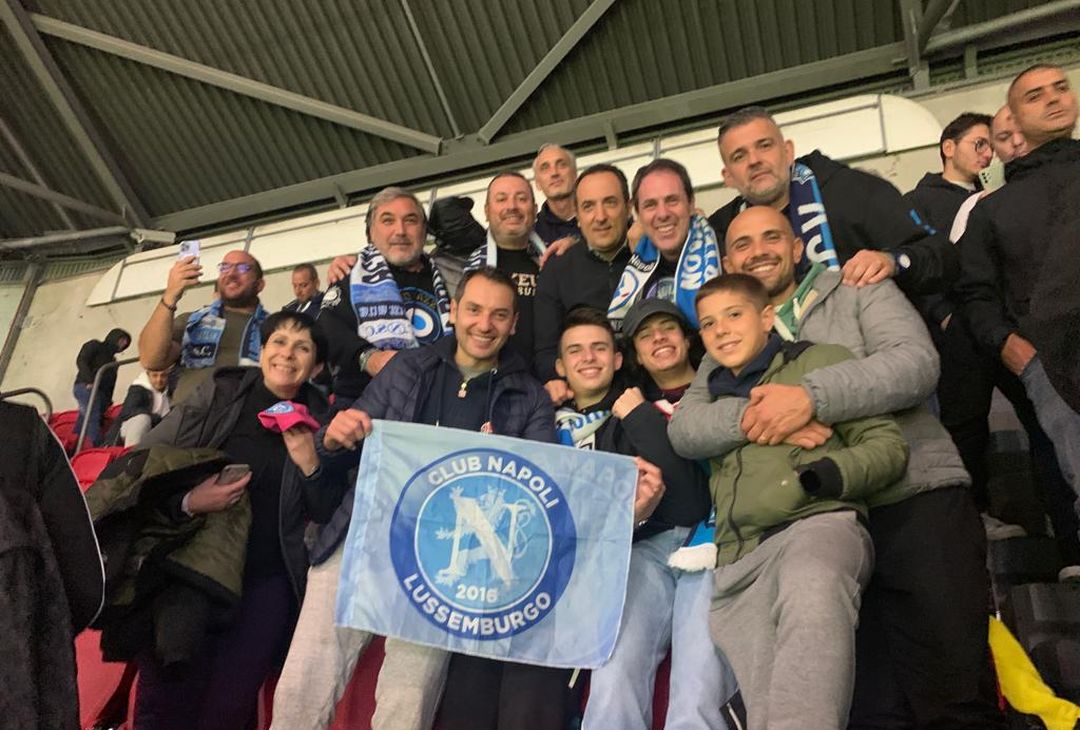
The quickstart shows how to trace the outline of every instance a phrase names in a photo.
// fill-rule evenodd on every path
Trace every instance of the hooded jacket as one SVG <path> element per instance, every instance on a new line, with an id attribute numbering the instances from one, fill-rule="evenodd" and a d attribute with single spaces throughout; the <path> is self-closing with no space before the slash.
<path id="1" fill-rule="evenodd" d="M 904 479 L 867 499 L 868 507 L 889 505 L 936 488 L 971 484 L 952 439 L 923 404 L 937 386 L 940 360 L 921 318 L 891 280 L 860 288 L 842 285 L 840 272 L 822 271 L 816 278 L 794 336 L 796 340 L 842 345 L 856 358 L 804 373 L 799 383 L 810 393 L 815 419 L 830 425 L 861 418 L 893 414 L 911 450 Z M 706 355 L 690 388 L 682 398 L 668 429 L 675 451 L 688 458 L 714 458 L 747 443 L 740 424 L 749 400 L 737 397 L 714 400 L 708 390 L 708 376 L 719 364 L 710 356 Z"/>
<path id="2" fill-rule="evenodd" d="M 891 183 L 872 174 L 854 169 L 833 160 L 816 150 L 797 160 L 810 168 L 817 178 L 837 254 L 842 265 L 859 250 L 868 249 L 904 254 L 910 259 L 910 267 L 894 276 L 895 283 L 910 297 L 942 291 L 958 274 L 958 256 L 947 237 L 948 231 L 935 232 L 912 215 L 910 206 Z M 740 196 L 715 212 L 709 219 L 722 247 L 728 226 L 744 205 L 744 199 Z"/>
<path id="3" fill-rule="evenodd" d="M 926 173 L 916 187 L 903 196 L 904 201 L 919 215 L 922 221 L 928 224 L 937 231 L 947 235 L 961 206 L 975 191 L 945 179 L 942 173 Z"/>
<path id="4" fill-rule="evenodd" d="M 711 493 L 717 511 L 716 534 L 719 566 L 733 562 L 753 549 L 762 539 L 795 521 L 816 514 L 853 508 L 866 517 L 865 502 L 902 478 L 909 449 L 893 417 L 874 416 L 834 423 L 834 433 L 822 446 L 809 450 L 783 443 L 775 446 L 747 443 L 712 461 Z M 851 359 L 851 353 L 836 345 L 812 345 L 800 342 L 783 342 L 757 384 L 798 385 L 807 373 Z M 724 371 L 715 368 L 713 376 Z"/>
<path id="5" fill-rule="evenodd" d="M 374 419 L 416 422 L 426 396 L 433 391 L 437 374 L 441 368 L 453 364 L 457 343 L 454 335 L 447 335 L 436 342 L 420 348 L 398 352 L 372 381 L 350 408 L 364 411 Z M 488 391 L 487 422 L 491 424 L 492 433 L 544 442 L 555 442 L 554 409 L 546 390 L 530 374 L 522 358 L 512 351 L 503 348 Z M 351 520 L 355 488 L 350 486 L 333 517 L 321 531 L 312 550 L 312 564 L 319 564 L 327 559 L 345 537 Z M 352 452 L 344 448 L 330 453 L 323 446 L 325 427 L 316 435 L 316 446 L 324 472 L 339 481 L 358 466 L 362 447 Z M 348 484 L 354 484 L 356 479 L 348 479 Z"/>
<path id="6" fill-rule="evenodd" d="M 121 350 L 120 341 L 126 339 L 127 343 L 131 343 L 131 337 L 124 329 L 114 328 L 107 335 L 104 342 L 97 340 L 90 340 L 83 344 L 77 357 L 76 363 L 78 368 L 75 382 L 89 385 L 93 383 L 97 371 L 103 366 L 114 361 L 117 353 Z M 116 382 L 116 368 L 103 374 L 99 387 L 99 392 L 107 394 L 111 397 Z"/>
<path id="7" fill-rule="evenodd" d="M 1006 165 L 1007 185 L 978 202 L 972 212 L 964 235 L 957 244 L 963 264 L 963 273 L 955 288 L 957 298 L 963 303 L 971 329 L 979 343 L 996 358 L 1009 335 L 1016 332 L 1033 343 L 1053 386 L 1069 406 L 1080 413 L 1080 289 L 1075 285 L 1080 276 L 1080 247 L 1077 197 L 1080 192 L 1080 141 L 1068 139 L 1052 140 Z"/>

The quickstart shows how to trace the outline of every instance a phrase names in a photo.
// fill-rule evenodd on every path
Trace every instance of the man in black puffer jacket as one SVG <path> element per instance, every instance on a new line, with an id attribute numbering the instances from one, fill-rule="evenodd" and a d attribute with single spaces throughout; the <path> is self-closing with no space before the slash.
<path id="1" fill-rule="evenodd" d="M 976 338 L 991 358 L 997 356 L 1008 370 L 1019 376 L 1035 408 L 1040 424 L 1054 443 L 1063 475 L 1080 496 L 1080 307 L 1076 282 L 1080 275 L 1076 228 L 1077 182 L 1080 177 L 1080 141 L 1070 139 L 1078 118 L 1077 99 L 1062 68 L 1040 64 L 1021 72 L 1009 87 L 1009 106 L 1032 151 L 1006 165 L 1007 185 L 979 202 L 972 211 L 965 234 L 958 243 L 964 271 L 956 289 Z"/>

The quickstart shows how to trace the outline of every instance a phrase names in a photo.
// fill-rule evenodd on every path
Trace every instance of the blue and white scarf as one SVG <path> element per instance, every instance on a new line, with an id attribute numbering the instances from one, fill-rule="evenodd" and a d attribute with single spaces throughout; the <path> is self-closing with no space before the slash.
<path id="1" fill-rule="evenodd" d="M 581 449 L 595 449 L 595 434 L 600 428 L 612 415 L 611 410 L 598 410 L 583 414 L 570 407 L 560 407 L 556 413 L 556 432 L 559 443 Z"/>
<path id="2" fill-rule="evenodd" d="M 351 303 L 357 319 L 359 337 L 380 350 L 401 350 L 418 347 L 418 342 L 413 322 L 409 318 L 401 293 L 387 262 L 374 246 L 368 246 L 360 251 L 359 260 L 350 273 L 349 290 Z M 444 282 L 438 268 L 432 264 L 432 283 L 443 331 L 447 333 L 450 329 L 449 317 L 450 302 Z"/>
<path id="3" fill-rule="evenodd" d="M 181 346 L 181 363 L 184 368 L 202 368 L 215 366 L 219 345 L 226 323 L 223 313 L 223 304 L 220 299 L 191 314 L 186 325 Z M 258 365 L 261 348 L 259 328 L 267 315 L 260 302 L 246 324 L 242 338 L 238 361 L 238 365 L 247 366 Z"/>
<path id="4" fill-rule="evenodd" d="M 682 249 L 676 268 L 674 294 L 673 300 L 695 329 L 698 325 L 694 299 L 700 286 L 720 273 L 720 252 L 715 232 L 704 217 L 694 214 L 691 219 L 687 240 Z M 616 331 L 621 328 L 621 323 L 632 306 L 643 297 L 649 283 L 659 264 L 661 254 L 648 236 L 643 236 L 639 241 L 632 256 L 624 270 L 608 309 L 608 317 Z"/>
<path id="5" fill-rule="evenodd" d="M 475 249 L 470 255 L 463 270 L 468 271 L 478 269 L 488 265 L 497 267 L 498 247 L 489 229 L 486 244 Z M 535 232 L 531 232 L 527 246 L 527 253 L 538 263 L 548 246 Z"/>
<path id="6" fill-rule="evenodd" d="M 840 266 L 825 208 L 816 177 L 812 170 L 802 163 L 796 162 L 792 169 L 789 206 L 788 211 L 792 226 L 797 235 L 804 241 L 805 253 L 800 273 L 805 273 L 813 263 L 820 263 L 832 270 L 839 270 Z"/>

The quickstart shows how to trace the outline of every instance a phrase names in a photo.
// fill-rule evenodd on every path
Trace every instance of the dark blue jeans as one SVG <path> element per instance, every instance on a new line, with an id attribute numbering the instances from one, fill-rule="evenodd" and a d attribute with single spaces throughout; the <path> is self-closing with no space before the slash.
<path id="1" fill-rule="evenodd" d="M 79 415 L 76 421 L 75 430 L 76 434 L 81 432 L 83 420 L 89 417 L 84 447 L 98 446 L 100 442 L 100 433 L 102 417 L 109 404 L 110 396 L 103 389 L 99 389 L 92 408 L 90 406 L 90 399 L 92 386 L 88 384 L 75 382 L 73 386 L 73 393 L 78 403 L 79 409 Z"/>

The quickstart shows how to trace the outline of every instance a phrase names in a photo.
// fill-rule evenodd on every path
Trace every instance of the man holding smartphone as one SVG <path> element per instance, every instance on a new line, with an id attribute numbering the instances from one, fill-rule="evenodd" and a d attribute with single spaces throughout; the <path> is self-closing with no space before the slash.
<path id="1" fill-rule="evenodd" d="M 180 256 L 170 270 L 164 292 L 138 338 L 140 363 L 145 369 L 160 370 L 179 362 L 179 379 L 172 402 L 180 403 L 219 366 L 256 365 L 260 354 L 259 327 L 266 315 L 258 297 L 265 284 L 261 265 L 253 256 L 242 250 L 229 251 L 218 266 L 216 289 L 218 298 L 206 307 L 177 314 L 178 303 L 188 289 L 198 284 L 202 274 L 197 245 L 193 248 L 186 242 L 181 245 Z"/>

